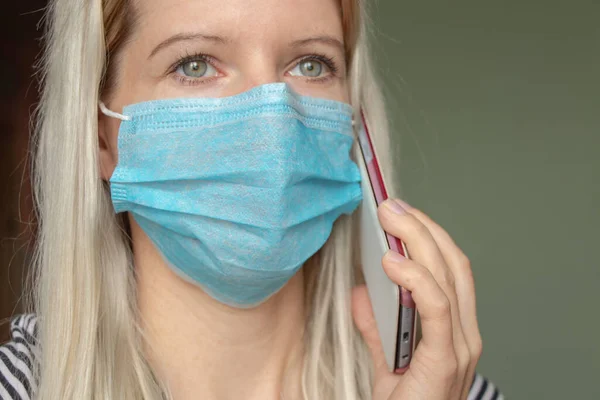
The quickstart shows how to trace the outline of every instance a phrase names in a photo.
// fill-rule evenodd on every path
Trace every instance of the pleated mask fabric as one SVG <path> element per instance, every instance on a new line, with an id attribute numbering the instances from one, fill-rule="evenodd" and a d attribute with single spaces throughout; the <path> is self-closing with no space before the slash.
<path id="1" fill-rule="evenodd" d="M 122 119 L 118 140 L 118 163 L 110 181 L 111 196 L 115 212 L 129 212 L 159 250 L 170 267 L 182 277 L 198 285 L 216 300 L 234 307 L 247 308 L 260 304 L 283 287 L 309 257 L 321 248 L 330 235 L 334 221 L 343 214 L 352 214 L 362 199 L 359 169 L 349 156 L 353 142 L 352 107 L 346 103 L 298 95 L 286 83 L 273 83 L 259 86 L 235 96 L 220 98 L 180 98 L 144 102 L 125 107 L 121 116 L 100 106 L 107 115 Z"/>

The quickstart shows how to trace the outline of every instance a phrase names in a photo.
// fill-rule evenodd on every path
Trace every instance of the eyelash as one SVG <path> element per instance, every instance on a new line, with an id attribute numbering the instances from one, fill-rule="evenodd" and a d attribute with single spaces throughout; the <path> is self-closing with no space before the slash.
<path id="1" fill-rule="evenodd" d="M 337 66 L 334 58 L 321 54 L 315 54 L 317 53 L 303 57 L 299 60 L 293 65 L 295 66 L 304 62 L 312 60 L 316 60 L 323 63 L 329 70 L 330 74 L 322 77 L 314 78 L 309 78 L 305 80 L 312 82 L 323 82 L 328 80 L 336 76 L 339 70 Z"/>
<path id="2" fill-rule="evenodd" d="M 220 70 L 215 66 L 216 62 L 214 58 L 206 54 L 200 53 L 191 54 L 187 53 L 177 61 L 169 70 L 169 75 L 174 75 L 177 80 L 182 84 L 191 86 L 196 85 L 204 84 L 212 82 L 216 77 L 205 78 L 205 79 L 200 78 L 196 79 L 190 78 L 177 74 L 176 73 L 177 70 L 184 65 L 189 62 L 196 61 L 200 60 L 209 64 L 218 71 Z"/>
<path id="3" fill-rule="evenodd" d="M 195 79 L 176 74 L 177 70 L 188 62 L 200 60 L 209 64 L 218 71 L 216 60 L 209 55 L 201 53 L 191 54 L 188 53 L 179 59 L 169 70 L 169 75 L 175 75 L 175 78 L 182 84 L 191 86 L 205 84 L 212 82 L 217 76 L 204 79 L 200 78 Z M 336 76 L 339 70 L 334 58 L 321 54 L 315 53 L 303 57 L 294 64 L 294 68 L 297 65 L 307 61 L 314 60 L 321 62 L 329 69 L 330 74 L 322 77 L 312 78 L 306 77 L 306 82 L 318 83 L 327 81 Z"/>

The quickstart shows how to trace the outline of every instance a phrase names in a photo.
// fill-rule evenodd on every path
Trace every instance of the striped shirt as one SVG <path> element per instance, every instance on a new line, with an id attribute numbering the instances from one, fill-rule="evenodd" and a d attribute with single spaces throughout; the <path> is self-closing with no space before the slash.
<path id="1" fill-rule="evenodd" d="M 0 400 L 27 400 L 32 399 L 37 387 L 37 382 L 33 375 L 34 363 L 38 362 L 35 356 L 38 352 L 37 341 L 37 317 L 33 314 L 23 314 L 14 318 L 10 323 L 11 340 L 0 347 Z M 504 398 L 493 384 L 477 373 L 467 400 L 503 400 Z"/>
<path id="2" fill-rule="evenodd" d="M 33 375 L 34 367 L 37 358 L 35 356 L 38 350 L 36 336 L 37 338 L 37 328 L 36 324 L 37 320 L 34 314 L 24 314 L 18 316 L 12 320 L 10 326 L 11 340 L 0 347 L 0 399 L 5 400 L 30 400 L 36 389 L 36 380 Z"/>

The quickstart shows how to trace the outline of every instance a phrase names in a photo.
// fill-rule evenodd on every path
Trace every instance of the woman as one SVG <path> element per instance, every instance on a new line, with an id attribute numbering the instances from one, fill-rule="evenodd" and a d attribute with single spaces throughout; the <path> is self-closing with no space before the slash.
<path id="1" fill-rule="evenodd" d="M 375 399 L 461 399 L 499 396 L 496 389 L 473 372 L 481 352 L 470 264 L 448 235 L 424 214 L 400 201 L 388 200 L 378 212 L 384 230 L 406 241 L 412 261 L 390 251 L 382 263 L 391 280 L 411 290 L 421 315 L 423 335 L 409 369 L 398 375 L 387 370 L 368 298 L 351 251 L 357 233 L 352 220 L 360 200 L 359 174 L 349 155 L 353 139 L 352 118 L 361 108 L 370 116 L 380 149 L 387 141 L 382 98 L 375 82 L 367 45 L 364 4 L 356 0 L 89 0 L 54 0 L 49 7 L 43 75 L 44 80 L 36 142 L 35 185 L 39 223 L 32 313 L 13 320 L 13 342 L 1 349 L 1 398 L 74 399 Z"/>

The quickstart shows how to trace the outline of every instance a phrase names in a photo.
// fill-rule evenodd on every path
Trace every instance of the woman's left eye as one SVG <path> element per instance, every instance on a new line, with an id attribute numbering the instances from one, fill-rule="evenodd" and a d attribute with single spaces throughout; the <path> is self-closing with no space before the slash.
<path id="1" fill-rule="evenodd" d="M 206 60 L 199 58 L 188 60 L 180 63 L 175 72 L 181 76 L 190 79 L 209 78 L 217 75 L 218 71 Z"/>
<path id="2" fill-rule="evenodd" d="M 300 61 L 290 72 L 290 75 L 295 76 L 302 76 L 310 78 L 317 78 L 322 77 L 322 74 L 327 74 L 331 72 L 328 66 L 324 65 L 326 64 L 316 59 L 308 59 Z"/>

